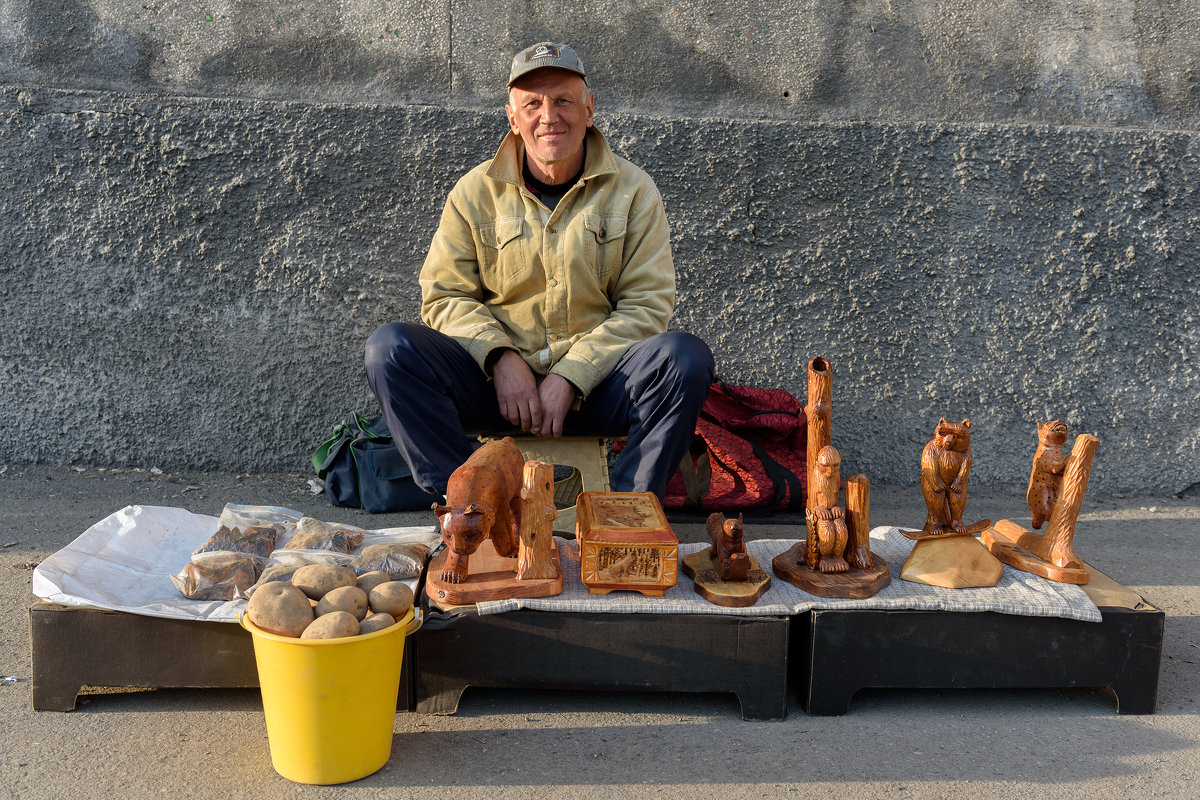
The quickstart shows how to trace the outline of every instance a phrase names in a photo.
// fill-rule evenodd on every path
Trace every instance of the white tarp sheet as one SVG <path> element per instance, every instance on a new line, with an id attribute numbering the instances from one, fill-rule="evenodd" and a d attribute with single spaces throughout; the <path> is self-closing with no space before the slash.
<path id="1" fill-rule="evenodd" d="M 227 622 L 237 622 L 237 613 L 245 608 L 245 601 L 193 601 L 181 596 L 169 577 L 186 565 L 192 553 L 217 530 L 218 517 L 196 514 L 177 507 L 129 506 L 96 523 L 66 547 L 47 558 L 33 571 L 32 592 L 45 601 L 72 606 L 88 606 L 160 617 Z M 433 525 L 415 527 L 382 529 L 376 533 L 405 534 L 435 550 L 441 539 Z M 415 590 L 417 580 L 405 581 Z"/>

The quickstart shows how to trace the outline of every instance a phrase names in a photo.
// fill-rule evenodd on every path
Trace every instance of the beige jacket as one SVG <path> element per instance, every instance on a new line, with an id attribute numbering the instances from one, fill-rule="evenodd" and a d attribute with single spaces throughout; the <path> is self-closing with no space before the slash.
<path id="1" fill-rule="evenodd" d="M 524 151 L 520 138 L 509 132 L 494 158 L 471 170 L 452 188 L 420 276 L 423 323 L 456 339 L 483 368 L 489 353 L 498 348 L 514 348 L 537 374 L 559 373 L 586 395 L 607 376 L 629 345 L 665 330 L 674 306 L 675 280 L 666 215 L 658 191 L 648 174 L 612 152 L 603 136 L 593 126 L 586 134 L 587 153 L 583 175 L 551 212 L 523 187 L 522 170 Z"/>

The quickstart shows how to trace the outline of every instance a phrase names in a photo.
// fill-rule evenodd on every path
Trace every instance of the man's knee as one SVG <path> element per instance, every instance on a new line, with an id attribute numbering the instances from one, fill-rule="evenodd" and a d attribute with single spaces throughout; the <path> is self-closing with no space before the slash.
<path id="1" fill-rule="evenodd" d="M 412 351 L 421 326 L 412 323 L 400 322 L 392 322 L 380 326 L 369 338 L 365 347 L 364 362 L 369 375 L 378 369 L 394 363 L 403 358 L 403 354 Z"/>
<path id="2" fill-rule="evenodd" d="M 710 349 L 704 341 L 691 333 L 680 331 L 668 331 L 653 337 L 652 341 L 656 349 L 656 355 L 662 361 L 664 372 L 671 375 L 675 381 L 691 390 L 701 391 L 706 390 L 713 380 L 715 369 L 714 357 Z"/>

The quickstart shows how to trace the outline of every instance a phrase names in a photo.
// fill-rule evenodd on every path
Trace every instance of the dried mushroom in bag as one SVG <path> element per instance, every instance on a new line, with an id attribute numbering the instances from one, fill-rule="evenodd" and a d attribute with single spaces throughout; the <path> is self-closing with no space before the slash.
<path id="1" fill-rule="evenodd" d="M 283 549 L 294 550 L 321 550 L 349 554 L 361 544 L 365 536 L 369 536 L 370 532 L 347 525 L 336 525 L 308 517 L 303 517 L 298 522 L 294 533 Z"/>
<path id="2" fill-rule="evenodd" d="M 359 575 L 374 571 L 386 572 L 394 581 L 419 576 L 431 552 L 429 546 L 418 542 L 393 540 L 370 544 L 362 549 L 350 563 L 350 567 Z"/>
<path id="3" fill-rule="evenodd" d="M 235 552 L 212 552 L 196 556 L 175 575 L 171 575 L 171 580 L 184 597 L 194 600 L 215 600 L 226 601 L 245 596 L 245 591 L 256 582 L 264 560 L 256 556 Z"/>
<path id="4" fill-rule="evenodd" d="M 192 554 L 195 556 L 212 552 L 236 552 L 266 558 L 275 550 L 277 541 L 284 527 L 274 523 L 266 523 L 257 525 L 248 525 L 243 528 L 228 526 L 222 523 L 213 535 Z"/>

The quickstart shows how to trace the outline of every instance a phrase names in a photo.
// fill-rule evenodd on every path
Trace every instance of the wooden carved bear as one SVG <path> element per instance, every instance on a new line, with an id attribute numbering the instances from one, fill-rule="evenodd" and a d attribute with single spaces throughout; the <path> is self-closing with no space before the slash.
<path id="1" fill-rule="evenodd" d="M 749 558 L 744 542 L 743 518 L 741 514 L 735 519 L 726 519 L 720 512 L 715 512 L 707 518 L 707 530 L 711 543 L 708 555 L 713 561 L 719 575 L 723 581 L 743 581 L 747 579 L 749 564 Z"/>
<path id="2" fill-rule="evenodd" d="M 523 482 L 524 457 L 511 438 L 506 437 L 483 445 L 452 473 L 448 481 L 446 505 L 434 504 L 433 509 L 440 522 L 441 534 L 449 553 L 440 579 L 448 583 L 460 583 L 467 579 L 469 558 L 486 538 L 491 537 L 496 553 L 502 557 L 516 556 L 519 542 L 520 494 Z"/>
<path id="3" fill-rule="evenodd" d="M 840 453 L 834 446 L 828 445 L 819 450 L 809 489 L 812 499 L 812 506 L 808 513 L 808 536 L 806 552 L 806 562 L 809 568 L 825 573 L 840 573 L 849 571 L 849 565 L 844 556 L 849 536 L 843 509 L 837 505 L 840 487 Z"/>
<path id="4" fill-rule="evenodd" d="M 1063 420 L 1054 420 L 1046 423 L 1037 422 L 1039 443 L 1034 456 L 1027 494 L 1027 504 L 1032 515 L 1032 527 L 1038 530 L 1044 521 L 1049 519 L 1060 492 L 1065 462 L 1062 450 L 1068 436 L 1068 428 Z"/>
<path id="5" fill-rule="evenodd" d="M 940 534 L 950 528 L 959 533 L 968 532 L 962 521 L 967 493 L 967 481 L 973 459 L 970 447 L 970 419 L 965 419 L 960 423 L 952 423 L 941 417 L 936 427 L 934 436 L 924 449 L 921 458 L 921 485 L 928 512 L 924 529 L 929 533 Z"/>

